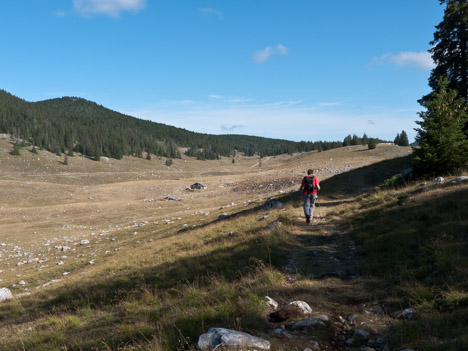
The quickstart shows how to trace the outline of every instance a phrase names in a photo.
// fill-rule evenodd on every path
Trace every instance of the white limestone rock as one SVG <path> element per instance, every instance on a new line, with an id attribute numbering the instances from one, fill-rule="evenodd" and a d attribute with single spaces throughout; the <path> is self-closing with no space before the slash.
<path id="1" fill-rule="evenodd" d="M 306 302 L 302 301 L 292 301 L 286 306 L 294 306 L 298 308 L 303 315 L 309 314 L 312 313 L 312 309 Z"/>
<path id="2" fill-rule="evenodd" d="M 202 350 L 211 350 L 218 347 L 225 346 L 240 349 L 246 348 L 250 350 L 256 349 L 263 350 L 270 350 L 270 342 L 264 339 L 256 337 L 246 333 L 223 328 L 210 328 L 207 333 L 200 335 L 197 345 L 198 348 Z"/>

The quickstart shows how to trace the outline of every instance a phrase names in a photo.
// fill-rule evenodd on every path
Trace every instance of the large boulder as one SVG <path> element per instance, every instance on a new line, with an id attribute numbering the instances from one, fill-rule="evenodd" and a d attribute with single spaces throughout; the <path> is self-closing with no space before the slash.
<path id="1" fill-rule="evenodd" d="M 13 298 L 12 292 L 7 288 L 0 288 L 0 301 L 8 300 Z"/>
<path id="2" fill-rule="evenodd" d="M 204 350 L 208 349 L 211 350 L 214 348 L 223 346 L 227 347 L 231 347 L 237 350 L 247 349 L 250 350 L 270 350 L 270 342 L 264 339 L 256 337 L 246 333 L 223 328 L 210 328 L 207 333 L 200 335 L 197 345 L 198 349 Z"/>

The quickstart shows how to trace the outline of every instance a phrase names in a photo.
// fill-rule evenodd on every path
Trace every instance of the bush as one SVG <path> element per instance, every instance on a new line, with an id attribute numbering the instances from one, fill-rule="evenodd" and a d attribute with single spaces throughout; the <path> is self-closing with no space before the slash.
<path id="1" fill-rule="evenodd" d="M 20 156 L 20 146 L 16 144 L 15 144 L 12 153 L 11 151 L 11 155 L 16 156 Z"/>
<path id="2" fill-rule="evenodd" d="M 371 149 L 375 149 L 377 145 L 377 143 L 375 139 L 374 138 L 370 138 L 368 144 L 368 148 Z"/>

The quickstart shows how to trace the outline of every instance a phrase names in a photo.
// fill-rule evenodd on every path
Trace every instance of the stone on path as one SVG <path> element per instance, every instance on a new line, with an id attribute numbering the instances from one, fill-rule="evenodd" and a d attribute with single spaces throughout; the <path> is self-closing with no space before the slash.
<path id="1" fill-rule="evenodd" d="M 324 327 L 326 326 L 325 322 L 320 319 L 316 318 L 308 318 L 303 320 L 302 320 L 293 324 L 291 328 L 294 330 L 299 329 L 307 329 L 311 328 Z"/>
<path id="2" fill-rule="evenodd" d="M 223 328 L 210 328 L 207 333 L 200 335 L 197 345 L 199 349 L 205 350 L 207 349 L 211 350 L 218 347 L 225 346 L 239 349 L 246 348 L 250 350 L 256 349 L 265 350 L 270 350 L 270 342 L 264 339 L 256 337 L 246 333 Z"/>

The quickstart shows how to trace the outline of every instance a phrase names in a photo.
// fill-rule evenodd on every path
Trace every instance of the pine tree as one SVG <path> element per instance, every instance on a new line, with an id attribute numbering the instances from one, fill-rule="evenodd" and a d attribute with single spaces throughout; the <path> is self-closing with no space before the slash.
<path id="1" fill-rule="evenodd" d="M 398 133 L 394 140 L 394 144 L 396 145 L 400 145 L 400 138 L 401 138 L 399 133 Z"/>
<path id="2" fill-rule="evenodd" d="M 351 135 L 349 135 L 344 138 L 342 146 L 347 146 L 351 145 L 352 138 Z"/>
<path id="3" fill-rule="evenodd" d="M 369 141 L 369 139 L 367 135 L 365 134 L 367 133 L 364 133 L 362 138 L 361 141 L 362 139 L 362 144 L 365 145 L 367 145 Z"/>
<path id="4" fill-rule="evenodd" d="M 399 140 L 398 146 L 409 146 L 409 142 L 407 134 L 403 129 L 400 135 Z"/>
<path id="5" fill-rule="evenodd" d="M 458 92 L 458 96 L 468 102 L 468 0 L 439 0 L 441 4 L 446 4 L 443 21 L 436 26 L 436 31 L 434 34 L 434 40 L 429 43 L 432 47 L 429 51 L 436 66 L 432 71 L 429 80 L 429 84 L 433 91 L 437 91 L 440 77 L 447 77 L 449 81 L 448 88 L 454 89 Z M 423 97 L 419 102 L 422 104 L 433 96 L 430 94 Z M 468 134 L 468 122 L 464 127 L 465 134 Z"/>
<path id="6" fill-rule="evenodd" d="M 359 138 L 356 134 L 354 134 L 351 141 L 351 145 L 359 145 L 361 144 L 361 140 Z"/>
<path id="7" fill-rule="evenodd" d="M 376 139 L 372 138 L 370 138 L 368 144 L 368 149 L 375 149 L 377 145 Z"/>
<path id="8" fill-rule="evenodd" d="M 468 113 L 466 103 L 464 98 L 457 98 L 457 91 L 453 89 L 448 89 L 449 81 L 445 78 L 439 79 L 439 88 L 437 92 L 433 92 L 430 99 L 422 105 L 428 110 L 418 113 L 422 120 L 415 122 L 421 127 L 416 129 L 417 133 L 416 140 L 420 146 L 415 152 L 416 170 L 419 174 L 426 175 L 444 174 L 456 171 L 466 163 L 468 159 L 468 140 L 466 136 L 463 132 L 463 127 L 468 120 Z"/>

